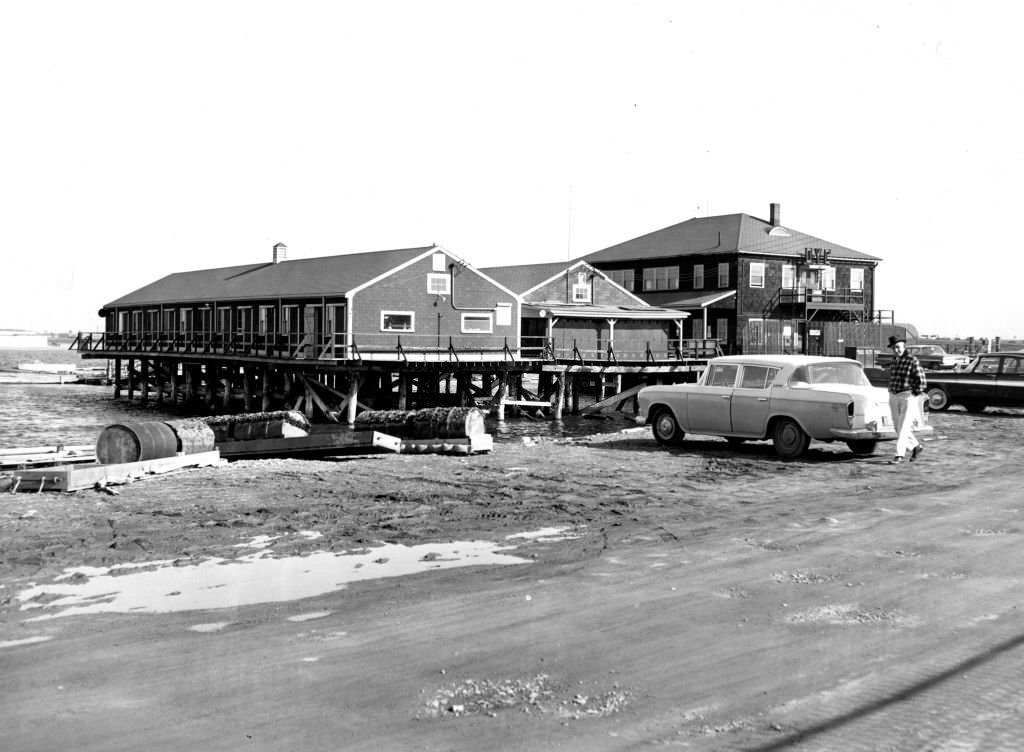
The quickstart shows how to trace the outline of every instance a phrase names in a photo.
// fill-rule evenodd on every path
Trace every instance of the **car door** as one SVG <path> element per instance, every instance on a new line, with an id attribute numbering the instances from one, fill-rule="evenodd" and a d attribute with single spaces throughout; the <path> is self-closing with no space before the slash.
<path id="1" fill-rule="evenodd" d="M 714 434 L 731 433 L 731 399 L 739 368 L 739 364 L 713 364 L 708 365 L 709 371 L 703 384 L 689 393 L 687 401 L 687 419 L 686 431 L 693 433 L 703 433 Z"/>
<path id="2" fill-rule="evenodd" d="M 973 370 L 960 384 L 961 397 L 964 402 L 986 404 L 990 403 L 997 398 L 997 379 L 1000 363 L 1000 356 L 983 355 L 978 360 Z"/>
<path id="3" fill-rule="evenodd" d="M 1024 405 L 1024 359 L 1017 356 L 1003 356 L 1000 373 L 997 379 L 996 394 L 996 400 L 992 404 L 1008 406 L 1019 406 Z"/>
<path id="4" fill-rule="evenodd" d="M 731 411 L 732 433 L 752 437 L 760 437 L 764 435 L 764 429 L 768 416 L 770 405 L 770 388 L 779 369 L 763 365 L 744 364 L 732 394 Z"/>

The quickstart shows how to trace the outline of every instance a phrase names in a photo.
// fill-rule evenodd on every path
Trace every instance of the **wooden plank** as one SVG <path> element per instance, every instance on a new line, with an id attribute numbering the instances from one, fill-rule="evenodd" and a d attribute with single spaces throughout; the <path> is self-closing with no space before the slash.
<path id="1" fill-rule="evenodd" d="M 546 408 L 551 408 L 552 406 L 551 402 L 543 400 L 520 400 L 507 399 L 504 401 L 504 405 Z"/>
<path id="2" fill-rule="evenodd" d="M 74 491 L 93 487 L 98 484 L 105 485 L 119 484 L 151 475 L 164 473 L 188 467 L 215 465 L 221 461 L 219 451 L 191 454 L 182 454 L 171 457 L 136 462 L 105 465 L 66 465 L 43 469 L 27 469 L 13 472 L 14 489 L 20 491 Z"/>
<path id="3" fill-rule="evenodd" d="M 96 445 L 49 445 L 47 446 L 12 448 L 0 448 L 0 457 L 11 455 L 19 455 L 53 453 L 58 453 L 62 451 L 66 453 L 77 453 L 94 452 Z"/>
<path id="4" fill-rule="evenodd" d="M 334 451 L 373 446 L 373 431 L 351 431 L 342 429 L 335 431 L 318 431 L 307 436 L 243 441 L 227 441 L 218 443 L 217 447 L 225 458 L 281 457 L 295 455 L 329 454 Z"/>
<path id="5" fill-rule="evenodd" d="M 579 413 L 584 415 L 599 412 L 608 408 L 619 409 L 623 403 L 635 396 L 645 385 L 638 385 L 599 402 L 593 404 L 582 409 Z"/>
<path id="6" fill-rule="evenodd" d="M 371 441 L 373 446 L 383 448 L 396 453 L 401 452 L 403 443 L 400 438 L 379 432 L 373 431 Z"/>

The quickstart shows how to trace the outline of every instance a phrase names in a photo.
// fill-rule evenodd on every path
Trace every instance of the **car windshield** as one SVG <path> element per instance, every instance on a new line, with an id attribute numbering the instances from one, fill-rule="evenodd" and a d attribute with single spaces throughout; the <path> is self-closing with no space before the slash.
<path id="1" fill-rule="evenodd" d="M 938 346 L 917 346 L 908 348 L 914 355 L 941 355 L 945 354 L 942 348 Z"/>
<path id="2" fill-rule="evenodd" d="M 801 382 L 812 384 L 838 384 L 864 386 L 870 386 L 870 382 L 859 364 L 855 363 L 823 363 L 797 367 L 790 378 L 790 384 Z"/>

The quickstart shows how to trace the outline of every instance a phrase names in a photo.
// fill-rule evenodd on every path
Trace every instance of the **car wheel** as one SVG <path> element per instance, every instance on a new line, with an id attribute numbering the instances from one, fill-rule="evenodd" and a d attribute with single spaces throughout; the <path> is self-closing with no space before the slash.
<path id="1" fill-rule="evenodd" d="M 936 411 L 945 411 L 950 405 L 950 401 L 948 393 L 943 389 L 939 387 L 933 387 L 927 390 L 927 403 L 929 410 Z"/>
<path id="2" fill-rule="evenodd" d="M 684 434 L 671 410 L 664 407 L 659 407 L 655 412 L 651 420 L 653 435 L 658 443 L 664 445 L 678 445 L 682 441 Z"/>
<path id="3" fill-rule="evenodd" d="M 810 442 L 810 438 L 797 422 L 788 418 L 782 418 L 776 422 L 773 432 L 773 445 L 777 454 L 784 459 L 795 459 L 800 457 L 806 452 Z"/>
<path id="4" fill-rule="evenodd" d="M 853 440 L 847 441 L 848 446 L 853 453 L 859 455 L 870 455 L 874 453 L 877 445 L 877 441 L 873 439 L 866 439 L 864 440 Z"/>

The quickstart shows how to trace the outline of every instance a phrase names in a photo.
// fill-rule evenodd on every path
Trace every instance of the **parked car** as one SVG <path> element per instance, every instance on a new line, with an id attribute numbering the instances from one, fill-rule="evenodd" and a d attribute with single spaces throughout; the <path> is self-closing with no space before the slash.
<path id="1" fill-rule="evenodd" d="M 961 354 L 949 354 L 940 345 L 907 345 L 907 351 L 916 357 L 923 368 L 927 370 L 952 370 L 966 366 L 971 360 L 969 356 Z M 881 368 L 888 369 L 894 356 L 890 350 L 878 353 L 875 357 L 875 365 Z"/>
<path id="2" fill-rule="evenodd" d="M 895 440 L 887 390 L 870 384 L 861 364 L 853 359 L 795 355 L 747 355 L 713 358 L 697 383 L 643 387 L 638 394 L 639 418 L 652 426 L 654 438 L 663 445 L 679 444 L 686 433 L 721 436 L 735 444 L 748 440 L 772 440 L 777 455 L 788 460 L 805 454 L 811 441 L 844 441 L 856 454 L 872 454 L 878 441 Z M 930 430 L 923 415 L 921 430 Z"/>
<path id="3" fill-rule="evenodd" d="M 938 411 L 946 410 L 951 405 L 960 404 L 970 411 L 980 411 L 989 406 L 1024 407 L 1024 353 L 996 353 L 979 354 L 966 368 L 947 374 L 929 374 L 927 391 L 929 408 Z"/>

